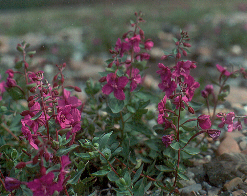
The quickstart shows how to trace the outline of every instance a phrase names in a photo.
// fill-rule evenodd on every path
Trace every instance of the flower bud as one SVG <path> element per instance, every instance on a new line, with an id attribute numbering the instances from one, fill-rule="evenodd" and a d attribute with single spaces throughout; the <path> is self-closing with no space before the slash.
<path id="1" fill-rule="evenodd" d="M 194 109 L 190 106 L 189 105 L 188 110 L 191 114 L 194 114 L 195 113 Z"/>
<path id="2" fill-rule="evenodd" d="M 41 165 L 40 172 L 42 176 L 46 175 L 46 169 L 43 165 L 42 167 Z"/>
<path id="3" fill-rule="evenodd" d="M 177 59 L 180 59 L 181 58 L 181 54 L 178 49 L 178 52 L 176 56 Z"/>
<path id="4" fill-rule="evenodd" d="M 20 113 L 21 116 L 25 116 L 31 113 L 30 112 L 29 110 L 26 110 Z"/>
<path id="5" fill-rule="evenodd" d="M 182 44 L 186 47 L 191 47 L 191 44 L 187 43 L 184 43 Z"/>
<path id="6" fill-rule="evenodd" d="M 66 63 L 63 63 L 62 67 L 65 68 L 66 67 Z"/>
<path id="7" fill-rule="evenodd" d="M 50 157 L 49 153 L 47 151 L 45 154 L 44 152 L 44 157 L 47 163 L 49 161 Z"/>
<path id="8" fill-rule="evenodd" d="M 142 39 L 145 39 L 144 35 L 144 31 L 141 29 L 140 28 L 139 33 Z"/>
<path id="9" fill-rule="evenodd" d="M 74 89 L 76 92 L 81 92 L 81 88 L 80 88 L 77 86 L 75 86 Z"/>
<path id="10" fill-rule="evenodd" d="M 181 43 L 178 41 L 174 44 L 177 46 Z"/>
<path id="11" fill-rule="evenodd" d="M 28 69 L 29 66 L 27 62 L 24 62 L 25 68 L 26 69 Z"/>
<path id="12" fill-rule="evenodd" d="M 101 83 L 106 81 L 106 76 L 104 76 L 100 78 L 99 81 Z"/>
<path id="13" fill-rule="evenodd" d="M 108 64 L 108 68 L 111 68 L 113 64 L 113 60 L 112 62 Z"/>
<path id="14" fill-rule="evenodd" d="M 32 87 L 30 90 L 31 93 L 35 93 L 36 91 L 36 87 Z"/>
<path id="15" fill-rule="evenodd" d="M 187 53 L 184 49 L 183 51 L 183 55 L 186 56 L 187 56 Z"/>
<path id="16" fill-rule="evenodd" d="M 25 162 L 22 162 L 18 163 L 15 167 L 15 168 L 20 169 L 21 169 L 25 167 L 26 167 L 26 163 Z"/>
<path id="17" fill-rule="evenodd" d="M 32 99 L 28 104 L 28 106 L 29 108 L 33 106 L 35 103 L 34 99 L 33 101 Z"/>
<path id="18" fill-rule="evenodd" d="M 33 166 L 34 165 L 38 163 L 39 155 L 38 153 L 33 159 L 32 162 Z"/>

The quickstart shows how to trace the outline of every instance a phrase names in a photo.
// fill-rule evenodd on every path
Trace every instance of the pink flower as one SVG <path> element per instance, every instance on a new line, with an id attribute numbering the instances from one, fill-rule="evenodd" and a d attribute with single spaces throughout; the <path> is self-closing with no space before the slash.
<path id="1" fill-rule="evenodd" d="M 227 68 L 220 66 L 222 65 L 217 64 L 216 66 L 218 71 L 222 73 L 220 74 L 222 74 L 226 76 L 230 76 L 231 74 L 227 69 Z"/>
<path id="2" fill-rule="evenodd" d="M 130 78 L 131 83 L 130 84 L 131 92 L 135 90 L 137 86 L 137 84 L 141 83 L 141 75 L 138 73 L 140 72 L 139 69 L 135 68 L 132 68 L 131 79 Z M 130 77 L 130 69 L 129 70 L 128 68 L 127 73 Z"/>
<path id="3" fill-rule="evenodd" d="M 116 77 L 118 76 L 114 73 L 111 73 L 107 75 L 107 84 L 104 85 L 102 89 L 102 92 L 107 95 L 108 95 L 113 92 L 115 97 L 120 100 L 125 100 L 124 88 L 127 84 L 129 80 L 128 79 L 128 78 L 124 76 L 120 77 Z"/>
<path id="4" fill-rule="evenodd" d="M 146 50 L 151 50 L 152 47 L 153 49 L 154 43 L 149 39 L 147 40 L 146 40 L 144 45 Z"/>
<path id="5" fill-rule="evenodd" d="M 166 80 L 168 81 L 163 80 L 162 82 L 158 84 L 158 86 L 164 93 L 165 91 L 168 98 L 176 89 L 177 87 L 177 84 L 174 82 L 176 81 L 170 80 Z"/>
<path id="6" fill-rule="evenodd" d="M 34 143 L 34 141 L 33 137 L 36 138 L 36 136 L 33 136 L 31 133 L 31 132 L 27 126 L 25 126 L 25 122 L 24 124 L 23 120 L 21 120 L 22 126 L 22 128 L 21 129 L 22 133 L 29 142 L 31 146 L 37 150 L 38 150 L 38 146 Z"/>
<path id="7" fill-rule="evenodd" d="M 42 126 L 46 124 L 45 115 L 43 113 L 35 120 L 30 119 L 35 116 L 41 109 L 40 104 L 37 102 L 35 102 L 33 106 L 30 109 L 30 111 L 28 115 L 25 115 L 24 119 L 22 119 L 22 122 L 29 126 L 33 131 L 36 135 L 38 129 L 40 125 Z M 47 115 L 47 120 L 49 119 L 49 115 Z"/>
<path id="8" fill-rule="evenodd" d="M 220 136 L 221 132 L 220 130 L 212 129 L 208 129 L 207 132 L 210 137 L 214 140 L 215 140 Z"/>
<path id="9" fill-rule="evenodd" d="M 13 78 L 14 76 L 14 71 L 12 69 L 8 69 L 5 73 L 7 73 L 9 78 Z"/>
<path id="10" fill-rule="evenodd" d="M 236 123 L 234 125 L 233 121 L 235 117 L 235 113 L 233 112 L 228 113 L 227 115 L 223 113 L 218 113 L 217 116 L 219 119 L 220 117 L 222 122 L 217 126 L 221 128 L 226 124 L 228 125 L 227 128 L 228 128 L 228 132 L 232 132 L 235 129 L 239 129 L 243 127 L 239 126 L 242 124 Z"/>
<path id="11" fill-rule="evenodd" d="M 120 55 L 120 57 L 122 57 L 124 53 L 128 51 L 129 49 L 130 51 L 130 45 L 127 38 L 126 41 L 128 42 L 122 42 L 120 38 L 118 38 L 118 39 L 115 46 L 115 51 L 119 53 Z"/>
<path id="12" fill-rule="evenodd" d="M 5 180 L 5 187 L 7 191 L 11 191 L 10 192 L 14 190 L 19 189 L 19 188 L 21 184 L 22 183 L 18 180 L 14 178 L 10 177 L 6 177 Z"/>
<path id="13" fill-rule="evenodd" d="M 187 106 L 189 104 L 187 102 L 189 101 L 187 97 L 185 96 L 182 97 L 182 100 L 180 100 L 180 96 L 176 96 L 178 97 L 174 98 L 173 102 L 175 106 L 176 104 L 176 109 L 179 109 L 179 107 L 186 109 L 185 108 L 184 102 Z"/>
<path id="14" fill-rule="evenodd" d="M 192 69 L 196 68 L 196 66 L 193 62 L 189 61 L 179 61 L 175 67 L 174 67 L 175 69 L 172 74 L 173 78 L 183 76 L 186 78 L 188 77 L 190 73 L 190 69 Z"/>
<path id="15" fill-rule="evenodd" d="M 6 82 L 6 86 L 9 87 L 15 87 L 17 85 L 16 81 L 12 78 L 8 77 Z"/>
<path id="16" fill-rule="evenodd" d="M 139 43 L 141 42 L 141 38 L 140 35 L 137 35 L 127 40 L 129 41 L 129 42 L 133 48 L 135 53 L 139 53 L 140 52 L 140 48 Z"/>
<path id="17" fill-rule="evenodd" d="M 164 66 L 161 62 L 160 64 L 159 62 L 158 67 L 161 69 L 156 72 L 157 73 L 160 75 L 162 81 L 165 80 L 163 81 L 171 80 L 171 77 L 172 75 L 170 70 L 169 67 Z"/>
<path id="18" fill-rule="evenodd" d="M 150 56 L 148 53 L 142 53 L 138 55 L 137 55 L 136 59 L 141 61 L 145 60 L 149 60 Z"/>
<path id="19" fill-rule="evenodd" d="M 200 87 L 200 85 L 197 81 L 196 83 L 195 80 L 192 76 L 189 75 L 188 77 L 184 79 L 184 83 L 186 84 L 186 90 L 185 88 L 186 96 L 187 96 L 189 101 L 191 101 L 194 95 L 194 91 L 197 90 L 195 89 Z"/>
<path id="20" fill-rule="evenodd" d="M 83 103 L 75 96 L 70 97 L 72 96 L 70 96 L 71 92 L 65 89 L 64 89 L 63 93 L 63 97 L 60 97 L 60 99 L 58 99 L 58 107 L 64 107 L 66 105 L 71 105 L 72 108 L 75 108 L 81 105 Z"/>
<path id="21" fill-rule="evenodd" d="M 33 195 L 36 196 L 46 195 L 47 196 L 52 196 L 55 191 L 61 192 L 60 191 L 64 190 L 63 189 L 62 183 L 57 182 L 57 183 L 53 181 L 55 176 L 53 172 L 49 172 L 49 173 L 45 175 L 38 179 L 34 179 L 33 181 L 27 183 L 28 188 L 33 191 Z"/>
<path id="22" fill-rule="evenodd" d="M 162 138 L 162 142 L 165 144 L 166 148 L 169 147 L 173 140 L 174 135 L 172 134 L 170 135 L 164 135 Z"/>
<path id="23" fill-rule="evenodd" d="M 200 115 L 197 119 L 198 123 L 201 128 L 207 130 L 205 129 L 210 129 L 212 124 L 211 123 L 210 116 L 208 115 Z"/>
<path id="24" fill-rule="evenodd" d="M 81 126 L 80 122 L 81 118 L 81 115 L 78 109 L 74 108 L 71 107 L 71 105 L 67 105 L 62 108 L 59 108 L 58 113 L 56 119 L 57 121 L 60 125 L 62 129 L 69 128 L 71 128 L 71 133 L 74 133 L 80 130 Z"/>

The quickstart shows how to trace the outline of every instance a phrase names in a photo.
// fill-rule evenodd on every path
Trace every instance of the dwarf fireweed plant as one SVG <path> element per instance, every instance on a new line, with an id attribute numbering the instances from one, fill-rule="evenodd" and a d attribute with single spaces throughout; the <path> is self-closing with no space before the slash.
<path id="1" fill-rule="evenodd" d="M 24 42 L 16 46 L 23 59 L 16 61 L 15 69 L 9 69 L 5 72 L 7 77 L 5 81 L 1 81 L 0 85 L 1 141 L 0 153 L 1 169 L 0 178 L 2 195 L 92 195 L 102 195 L 110 192 L 119 195 L 144 195 L 150 189 L 154 195 L 172 194 L 179 195 L 179 190 L 182 186 L 179 180 L 187 180 L 186 171 L 186 164 L 191 156 L 198 154 L 200 150 L 195 143 L 195 137 L 202 134 L 215 140 L 219 137 L 221 132 L 218 128 L 223 128 L 226 124 L 229 131 L 242 129 L 241 118 L 245 120 L 247 116 L 238 116 L 231 112 L 227 114 L 221 113 L 216 114 L 217 105 L 223 102 L 225 97 L 229 94 L 230 87 L 226 83 L 229 78 L 233 78 L 240 72 L 246 79 L 247 75 L 244 69 L 229 72 L 224 66 L 215 65 L 220 74 L 219 79 L 215 84 L 219 86 L 219 91 L 216 95 L 213 85 L 207 85 L 201 94 L 205 99 L 209 114 L 202 114 L 200 109 L 202 105 L 193 101 L 194 93 L 200 86 L 189 72 L 197 67 L 196 62 L 181 59 L 186 57 L 190 47 L 188 33 L 181 30 L 179 38 L 174 38 L 175 48 L 172 52 L 161 57 L 162 63 L 158 64 L 159 69 L 157 73 L 160 77 L 159 87 L 162 91 L 156 91 L 145 88 L 143 84 L 145 79 L 144 70 L 148 68 L 147 61 L 150 57 L 149 52 L 154 44 L 151 39 L 146 39 L 143 31 L 140 26 L 144 21 L 141 13 L 135 13 L 136 20 L 131 22 L 131 29 L 117 40 L 115 46 L 109 50 L 112 58 L 106 61 L 107 65 L 98 83 L 88 79 L 85 91 L 89 98 L 83 101 L 77 98 L 76 93 L 80 93 L 81 89 L 76 86 L 66 85 L 65 64 L 57 65 L 57 73 L 50 82 L 45 79 L 43 71 L 32 71 L 30 64 L 35 51 L 28 51 L 29 44 Z M 174 58 L 174 66 L 165 66 L 167 58 Z M 149 109 L 155 104 L 156 110 Z M 175 177 L 169 181 L 167 177 Z M 154 127 L 151 122 L 157 122 Z"/>

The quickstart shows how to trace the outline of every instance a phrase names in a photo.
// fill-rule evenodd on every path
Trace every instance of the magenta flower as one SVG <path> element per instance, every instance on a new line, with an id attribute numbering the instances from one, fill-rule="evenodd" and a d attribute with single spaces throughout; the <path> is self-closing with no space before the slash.
<path id="1" fill-rule="evenodd" d="M 200 87 L 200 85 L 197 81 L 196 83 L 195 80 L 192 76 L 189 75 L 188 77 L 184 79 L 184 83 L 186 84 L 186 88 L 185 90 L 186 96 L 187 96 L 189 101 L 191 101 L 194 95 L 194 91 L 197 90 L 195 89 Z"/>
<path id="2" fill-rule="evenodd" d="M 168 98 L 175 90 L 176 90 L 177 86 L 176 82 L 172 80 L 166 80 L 168 81 L 163 80 L 162 82 L 158 84 L 158 86 L 164 93 L 165 91 Z"/>
<path id="3" fill-rule="evenodd" d="M 21 184 L 22 183 L 18 180 L 14 178 L 10 177 L 6 177 L 5 180 L 5 187 L 7 191 L 11 191 L 10 192 L 14 190 L 19 189 L 19 188 Z"/>
<path id="4" fill-rule="evenodd" d="M 146 50 L 151 50 L 152 47 L 153 49 L 154 43 L 149 39 L 147 40 L 146 40 L 144 45 Z"/>
<path id="5" fill-rule="evenodd" d="M 156 72 L 157 73 L 160 75 L 162 81 L 165 80 L 163 81 L 171 80 L 171 76 L 172 76 L 170 68 L 165 66 L 161 63 L 160 64 L 159 62 L 158 67 L 161 69 Z"/>
<path id="6" fill-rule="evenodd" d="M 227 69 L 226 67 L 222 67 L 221 65 L 217 64 L 216 66 L 218 71 L 222 73 L 220 74 L 222 74 L 226 76 L 230 76 L 231 74 Z"/>
<path id="7" fill-rule="evenodd" d="M 205 129 L 210 129 L 212 124 L 211 123 L 210 116 L 208 115 L 200 115 L 197 119 L 198 123 L 201 128 L 207 130 Z"/>
<path id="8" fill-rule="evenodd" d="M 62 108 L 59 108 L 58 113 L 56 119 L 57 121 L 60 125 L 62 129 L 69 128 L 71 128 L 71 133 L 74 133 L 80 130 L 81 126 L 80 122 L 81 118 L 81 114 L 78 109 L 74 108 L 71 107 L 71 105 L 67 105 Z"/>
<path id="9" fill-rule="evenodd" d="M 127 40 L 129 41 L 129 42 L 133 48 L 135 53 L 139 53 L 140 52 L 140 48 L 139 43 L 141 42 L 141 38 L 140 35 L 137 35 Z"/>
<path id="10" fill-rule="evenodd" d="M 14 71 L 12 69 L 8 69 L 5 73 L 7 73 L 9 78 L 13 78 L 14 76 Z"/>
<path id="11" fill-rule="evenodd" d="M 196 66 L 193 62 L 189 61 L 179 61 L 175 67 L 174 67 L 175 69 L 172 74 L 172 76 L 173 78 L 183 76 L 186 78 L 188 77 L 190 73 L 190 69 L 192 69 L 196 68 Z"/>
<path id="12" fill-rule="evenodd" d="M 135 90 L 137 86 L 137 84 L 141 83 L 141 75 L 138 73 L 140 72 L 139 69 L 135 68 L 132 68 L 131 79 L 130 79 L 131 83 L 130 84 L 131 92 Z M 129 76 L 130 77 L 130 68 L 129 70 L 128 68 L 127 73 Z"/>
<path id="13" fill-rule="evenodd" d="M 5 89 L 6 85 L 4 81 L 0 82 L 0 95 L 2 95 L 6 90 Z M 2 96 L 0 96 L 0 102 L 2 100 Z"/>
<path id="14" fill-rule="evenodd" d="M 41 109 L 40 104 L 37 102 L 35 102 L 33 106 L 30 109 L 30 111 L 28 115 L 25 115 L 24 119 L 22 119 L 22 122 L 29 126 L 33 131 L 36 134 L 39 127 L 40 126 L 42 126 L 46 124 L 45 114 L 44 116 L 43 112 L 36 120 L 31 120 L 31 118 L 35 116 Z M 49 115 L 47 115 L 47 120 L 49 119 Z"/>
<path id="15" fill-rule="evenodd" d="M 162 142 L 165 144 L 166 148 L 169 147 L 173 140 L 174 135 L 172 134 L 170 135 L 164 135 L 162 138 Z"/>
<path id="16" fill-rule="evenodd" d="M 35 196 L 39 196 L 43 195 L 48 196 L 52 196 L 55 191 L 61 192 L 60 191 L 64 190 L 63 189 L 62 183 L 57 182 L 57 183 L 53 181 L 55 176 L 53 172 L 49 172 L 49 173 L 45 175 L 38 179 L 34 179 L 33 181 L 27 183 L 28 188 L 33 191 L 33 195 Z"/>
<path id="17" fill-rule="evenodd" d="M 220 130 L 212 129 L 208 129 L 207 132 L 210 137 L 214 140 L 215 140 L 220 136 L 221 132 Z"/>
<path id="18" fill-rule="evenodd" d="M 16 83 L 15 79 L 8 77 L 6 82 L 6 86 L 9 87 L 13 87 L 17 86 L 17 81 Z"/>
<path id="19" fill-rule="evenodd" d="M 128 42 L 122 42 L 120 38 L 118 38 L 118 39 L 115 46 L 115 51 L 119 53 L 120 55 L 120 57 L 122 57 L 124 53 L 128 51 L 129 49 L 130 51 L 130 45 L 127 38 L 126 41 Z"/>
<path id="20" fill-rule="evenodd" d="M 81 105 L 83 103 L 75 96 L 70 97 L 72 96 L 70 96 L 71 92 L 65 89 L 64 89 L 63 93 L 63 97 L 61 96 L 59 100 L 58 98 L 58 107 L 64 107 L 66 105 L 71 105 L 72 108 L 75 108 Z"/>
<path id="21" fill-rule="evenodd" d="M 21 129 L 22 133 L 29 142 L 31 146 L 37 150 L 38 150 L 38 146 L 34 143 L 34 141 L 33 137 L 36 138 L 36 136 L 33 136 L 31 133 L 31 132 L 27 126 L 26 127 L 24 121 L 23 123 L 23 118 L 21 121 L 22 125 L 22 128 Z"/>
<path id="22" fill-rule="evenodd" d="M 127 84 L 129 82 L 128 78 L 124 76 L 120 77 L 116 77 L 118 76 L 114 73 L 111 73 L 107 75 L 107 84 L 104 85 L 102 89 L 102 92 L 107 95 L 108 95 L 113 92 L 115 97 L 120 100 L 125 100 L 124 88 Z"/>
<path id="23" fill-rule="evenodd" d="M 182 97 L 182 100 L 180 100 L 180 96 L 176 96 L 178 97 L 175 97 L 173 101 L 174 105 L 176 105 L 176 109 L 180 109 L 178 108 L 180 107 L 185 109 L 185 105 L 184 104 L 188 105 L 187 101 L 188 102 L 189 101 L 187 97 L 185 96 Z"/>
<path id="24" fill-rule="evenodd" d="M 233 121 L 235 117 L 235 113 L 233 112 L 231 112 L 227 114 L 222 113 L 218 113 L 217 116 L 217 117 L 221 119 L 222 122 L 217 126 L 221 128 L 226 124 L 227 124 L 228 132 L 232 132 L 235 129 L 239 129 L 241 128 L 239 124 L 240 123 L 235 123 L 234 125 Z"/>

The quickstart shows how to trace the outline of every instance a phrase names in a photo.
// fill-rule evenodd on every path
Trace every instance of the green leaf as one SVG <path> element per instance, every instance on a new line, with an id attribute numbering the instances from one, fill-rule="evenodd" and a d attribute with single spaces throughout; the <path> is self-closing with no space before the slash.
<path id="1" fill-rule="evenodd" d="M 56 154 L 57 156 L 61 156 L 66 154 L 73 150 L 74 149 L 80 145 L 74 144 L 66 148 L 60 149 L 58 150 Z"/>
<path id="2" fill-rule="evenodd" d="M 81 175 L 85 169 L 87 164 L 88 164 L 89 161 L 88 161 L 83 168 L 78 171 L 74 177 L 73 175 L 73 179 L 72 177 L 68 182 L 70 184 L 74 184 L 78 183 L 78 179 L 79 180 Z"/>
<path id="3" fill-rule="evenodd" d="M 112 112 L 115 113 L 119 113 L 124 107 L 124 102 L 123 100 L 119 100 L 115 98 L 110 98 L 109 101 L 109 106 Z"/>
<path id="4" fill-rule="evenodd" d="M 135 108 L 131 106 L 127 106 L 127 110 L 131 113 L 135 113 L 136 112 Z"/>
<path id="5" fill-rule="evenodd" d="M 171 172 L 175 170 L 172 168 L 167 167 L 163 165 L 157 165 L 155 166 L 159 171 L 166 172 Z"/>
<path id="6" fill-rule="evenodd" d="M 17 87 L 10 87 L 12 88 L 7 88 L 6 90 L 13 99 L 16 100 L 25 99 L 25 97 L 22 91 Z"/>
<path id="7" fill-rule="evenodd" d="M 85 153 L 74 153 L 75 155 L 81 158 L 85 161 L 95 158 L 96 157 L 89 155 L 91 154 Z"/>
<path id="8" fill-rule="evenodd" d="M 15 69 L 19 69 L 22 68 L 24 64 L 23 61 L 18 61 L 17 63 L 16 61 L 15 68 Z"/>
<path id="9" fill-rule="evenodd" d="M 144 192 L 144 187 L 143 178 L 141 179 L 137 182 L 133 188 L 134 195 L 138 196 L 138 195 L 142 196 L 140 195 L 144 195 L 145 191 Z"/>
<path id="10" fill-rule="evenodd" d="M 36 54 L 36 51 L 31 51 L 27 52 L 27 55 L 32 55 Z"/>
<path id="11" fill-rule="evenodd" d="M 172 143 L 170 146 L 175 150 L 179 150 L 180 148 L 180 143 L 178 142 L 174 142 L 176 143 Z"/>
<path id="12" fill-rule="evenodd" d="M 137 181 L 141 174 L 143 169 L 143 163 L 142 165 L 136 172 L 132 180 L 132 183 L 135 183 Z"/>
<path id="13" fill-rule="evenodd" d="M 124 180 L 125 180 L 127 186 L 130 186 L 131 182 L 131 177 L 129 172 L 127 171 L 126 171 L 124 176 Z"/>
<path id="14" fill-rule="evenodd" d="M 201 109 L 204 105 L 205 104 L 194 102 L 195 101 L 191 101 L 189 105 L 195 110 L 193 111 L 197 111 Z"/>
<path id="15" fill-rule="evenodd" d="M 31 118 L 31 120 L 35 120 L 38 119 L 41 115 L 43 111 L 42 110 L 38 112 L 35 116 Z"/>
<path id="16" fill-rule="evenodd" d="M 200 153 L 200 149 L 198 148 L 186 146 L 183 150 L 185 152 L 190 155 L 195 155 Z"/>
<path id="17" fill-rule="evenodd" d="M 21 185 L 21 188 L 24 194 L 24 196 L 33 196 L 33 192 L 28 188 L 27 189 L 26 185 Z"/>
<path id="18" fill-rule="evenodd" d="M 101 151 L 104 147 L 105 148 L 106 145 L 110 137 L 113 132 L 112 130 L 110 133 L 105 134 L 100 138 L 98 144 L 99 142 L 99 147 Z"/>
<path id="19" fill-rule="evenodd" d="M 179 41 L 177 38 L 174 37 L 172 38 L 175 43 Z"/>
<path id="20" fill-rule="evenodd" d="M 107 175 L 110 171 L 106 170 L 100 170 L 91 174 L 93 176 L 103 176 Z"/>
<path id="21" fill-rule="evenodd" d="M 113 182 L 117 181 L 119 178 L 119 177 L 115 172 L 111 171 L 107 174 L 108 179 Z"/>
<path id="22" fill-rule="evenodd" d="M 184 180 L 188 180 L 186 181 L 190 180 L 185 174 L 178 172 L 178 176 L 182 178 Z"/>

